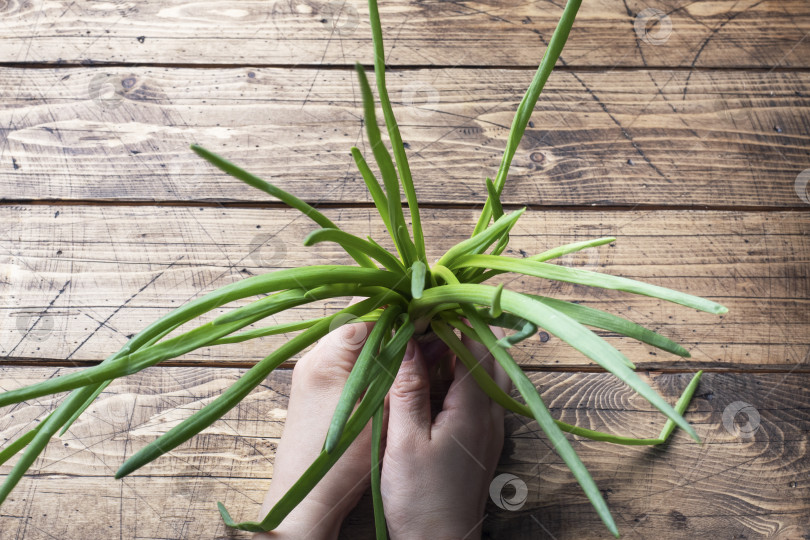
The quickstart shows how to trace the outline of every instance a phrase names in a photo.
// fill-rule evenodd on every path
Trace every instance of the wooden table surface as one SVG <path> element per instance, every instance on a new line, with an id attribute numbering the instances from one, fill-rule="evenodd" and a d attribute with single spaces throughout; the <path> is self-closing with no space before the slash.
<path id="1" fill-rule="evenodd" d="M 731 310 L 721 318 L 650 299 L 537 280 L 514 280 L 514 288 L 558 295 L 619 313 L 684 344 L 693 356 L 685 360 L 609 334 L 604 337 L 628 355 L 645 379 L 673 402 L 696 369 L 707 372 L 686 415 L 705 442 L 699 446 L 680 431 L 662 448 L 625 447 L 570 438 L 602 491 L 625 538 L 810 538 L 810 309 L 810 4 L 805 0 L 685 1 L 585 0 L 557 69 L 551 77 L 516 155 L 504 203 L 530 206 L 511 237 L 514 256 L 573 241 L 614 234 L 616 243 L 563 258 L 559 263 L 638 278 L 718 300 Z M 201 1 L 88 1 L 0 0 L 0 387 L 10 389 L 101 361 L 157 316 L 219 286 L 279 267 L 349 261 L 338 249 L 300 245 L 313 225 L 270 199 L 207 165 L 186 148 L 197 141 L 314 204 L 348 231 L 382 238 L 382 226 L 347 151 L 365 145 L 353 62 L 371 63 L 371 43 L 366 4 L 358 0 Z M 206 403 L 282 340 L 267 340 L 204 350 L 114 383 L 63 438 L 54 440 L 0 510 L 0 538 L 248 538 L 224 528 L 214 504 L 221 500 L 241 518 L 252 518 L 273 475 L 273 456 L 284 422 L 291 373 L 288 364 L 207 431 L 122 482 L 111 478 L 121 461 Z M 470 232 L 486 194 L 483 179 L 497 168 L 514 111 L 560 14 L 562 2 L 498 0 L 426 2 L 381 1 L 390 91 L 414 172 L 431 260 Z M 529 486 L 528 501 L 518 512 L 488 504 L 484 525 L 487 538 L 608 538 L 589 502 L 536 424 L 508 415 L 506 442 L 498 471 L 516 475 Z M 641 437 L 655 435 L 664 420 L 644 402 L 555 337 L 537 336 L 517 353 L 557 418 L 588 427 Z M 43 417 L 59 400 L 44 398 L 0 410 L 0 441 L 10 440 Z M 372 537 L 368 498 L 345 523 L 342 538 Z M 322 315 L 343 304 L 339 300 L 289 312 L 277 321 Z"/>

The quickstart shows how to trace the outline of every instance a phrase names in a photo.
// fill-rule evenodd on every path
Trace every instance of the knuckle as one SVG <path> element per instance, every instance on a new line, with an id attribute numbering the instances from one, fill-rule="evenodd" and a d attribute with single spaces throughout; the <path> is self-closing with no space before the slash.
<path id="1" fill-rule="evenodd" d="M 407 402 L 416 398 L 428 390 L 429 381 L 419 373 L 412 369 L 408 368 L 402 367 L 396 377 L 390 391 L 392 397 L 400 401 Z"/>
<path id="2" fill-rule="evenodd" d="M 300 359 L 293 368 L 293 384 L 310 387 L 329 387 L 346 380 L 351 370 L 353 363 L 338 355 L 333 354 L 328 350 L 316 348 Z"/>

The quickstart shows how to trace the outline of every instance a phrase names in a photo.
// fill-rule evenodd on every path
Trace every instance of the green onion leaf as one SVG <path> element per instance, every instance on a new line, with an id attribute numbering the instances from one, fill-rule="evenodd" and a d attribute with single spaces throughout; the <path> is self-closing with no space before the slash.
<path id="1" fill-rule="evenodd" d="M 694 439 L 699 442 L 699 438 L 692 427 L 659 395 L 633 371 L 628 366 L 626 357 L 591 331 L 570 317 L 530 297 L 511 291 L 504 290 L 502 294 L 502 302 L 504 310 L 516 314 L 555 335 L 596 362 L 624 382 L 667 416 L 672 419 Z M 450 302 L 465 304 L 478 304 L 486 306 L 491 300 L 494 288 L 489 286 L 469 284 L 437 286 L 425 291 L 422 298 L 412 301 L 409 310 L 411 318 L 415 319 L 433 305 Z M 465 316 L 468 310 L 464 310 Z"/>
<path id="2" fill-rule="evenodd" d="M 716 314 L 725 314 L 728 310 L 724 306 L 709 300 L 670 289 L 626 278 L 578 269 L 569 268 L 552 264 L 508 257 L 488 255 L 466 255 L 455 260 L 450 266 L 461 267 L 488 268 L 518 273 L 526 275 L 602 288 L 622 291 L 657 298 L 703 311 Z"/>
<path id="3" fill-rule="evenodd" d="M 116 473 L 115 478 L 124 477 L 186 441 L 210 425 L 234 407 L 269 375 L 279 365 L 318 340 L 329 332 L 332 321 L 343 314 L 358 316 L 377 308 L 385 302 L 385 296 L 381 294 L 354 304 L 322 320 L 306 331 L 294 337 L 252 367 L 235 383 L 214 400 L 139 451 L 125 462 Z"/>
<path id="4" fill-rule="evenodd" d="M 348 420 L 359 398 L 371 382 L 369 375 L 372 365 L 376 362 L 383 336 L 391 331 L 397 316 L 403 311 L 397 306 L 391 306 L 386 309 L 380 319 L 374 326 L 363 347 L 345 383 L 328 430 L 324 447 L 326 453 L 331 453 L 336 448 Z"/>
<path id="5" fill-rule="evenodd" d="M 501 305 L 501 296 L 504 286 L 503 282 L 496 287 L 491 304 L 489 311 L 489 316 L 492 318 L 496 318 L 500 316 L 503 311 Z"/>
<path id="6" fill-rule="evenodd" d="M 506 350 L 497 345 L 497 338 L 479 316 L 475 308 L 468 304 L 463 304 L 462 308 L 467 318 L 473 325 L 475 331 L 510 378 L 530 409 L 535 419 L 546 434 L 556 451 L 567 465 L 610 532 L 618 537 L 618 530 L 600 491 L 582 462 L 555 422 L 534 385 Z"/>
<path id="7" fill-rule="evenodd" d="M 422 261 L 416 260 L 411 267 L 411 293 L 414 298 L 420 298 L 425 287 L 426 266 Z"/>
<path id="8" fill-rule="evenodd" d="M 525 208 L 510 213 L 503 216 L 486 229 L 472 237 L 457 244 L 451 248 L 439 259 L 438 264 L 449 268 L 455 266 L 454 262 L 463 257 L 473 253 L 478 253 L 484 250 L 503 234 L 507 234 L 512 228 L 525 210 Z"/>
<path id="9" fill-rule="evenodd" d="M 380 404 L 374 414 L 372 421 L 372 438 L 371 481 L 373 508 L 376 536 L 377 540 L 388 540 L 387 528 L 381 491 L 381 466 L 382 458 L 381 451 L 384 408 L 384 404 Z"/>
<path id="10" fill-rule="evenodd" d="M 337 229 L 318 229 L 310 233 L 304 241 L 304 246 L 310 246 L 321 242 L 328 241 L 337 243 L 343 247 L 347 252 L 351 249 L 361 252 L 376 260 L 390 271 L 405 274 L 405 269 L 401 262 L 385 250 L 376 245 L 344 231 Z"/>
<path id="11" fill-rule="evenodd" d="M 340 228 L 321 213 L 305 202 L 291 194 L 269 183 L 246 171 L 216 154 L 198 145 L 191 145 L 192 150 L 206 160 L 224 172 L 244 182 L 277 198 L 287 205 L 298 210 L 324 228 Z M 362 266 L 369 267 L 370 262 L 366 256 L 361 253 L 352 251 L 350 255 Z"/>
<path id="12" fill-rule="evenodd" d="M 499 196 L 502 192 L 512 159 L 525 131 L 527 125 L 540 94 L 559 57 L 566 42 L 577 12 L 582 0 L 568 0 L 557 26 L 550 40 L 546 51 L 531 83 L 520 103 L 515 115 L 499 169 L 495 181 L 495 188 Z M 493 204 L 489 196 L 473 233 L 473 236 L 485 229 L 489 222 Z"/>
<path id="13" fill-rule="evenodd" d="M 384 400 L 402 361 L 408 341 L 413 334 L 414 326 L 407 320 L 399 329 L 395 335 L 381 351 L 379 361 L 384 367 L 371 385 L 347 424 L 338 446 L 332 453 L 322 452 L 289 490 L 274 506 L 261 522 L 251 522 L 235 523 L 222 505 L 218 504 L 223 520 L 229 527 L 250 531 L 267 531 L 275 529 L 281 522 L 301 501 L 334 465 L 367 424 Z"/>
<path id="14" fill-rule="evenodd" d="M 380 19 L 376 0 L 369 0 L 369 16 L 372 32 L 372 38 L 374 49 L 374 59 L 375 73 L 380 102 L 394 155 L 401 183 L 404 189 L 411 216 L 416 254 L 418 259 L 426 262 L 425 245 L 417 199 L 409 167 L 402 140 L 389 98 L 385 80 L 385 68 L 383 40 Z M 388 193 L 389 199 L 393 196 Z"/>

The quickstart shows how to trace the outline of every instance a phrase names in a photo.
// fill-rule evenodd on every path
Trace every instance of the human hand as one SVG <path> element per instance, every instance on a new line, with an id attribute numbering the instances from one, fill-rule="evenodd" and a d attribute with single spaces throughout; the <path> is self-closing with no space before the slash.
<path id="1" fill-rule="evenodd" d="M 389 394 L 389 408 L 386 445 L 382 469 L 381 489 L 389 533 L 393 539 L 404 538 L 463 539 L 480 537 L 482 519 L 490 482 L 503 446 L 504 426 L 504 410 L 483 392 L 460 361 L 455 362 L 452 382 L 445 398 L 441 412 L 431 421 L 429 369 L 423 351 L 412 341 Z M 504 391 L 509 392 L 511 381 L 483 345 L 463 336 L 463 341 L 481 365 Z M 504 334 L 498 327 L 492 330 L 500 338 Z"/>
<path id="2" fill-rule="evenodd" d="M 276 452 L 272 482 L 261 509 L 259 521 L 299 478 L 321 452 L 331 419 L 346 380 L 374 323 L 357 323 L 343 326 L 322 338 L 316 346 L 296 363 L 293 373 L 287 416 L 283 433 Z M 315 540 L 337 538 L 340 524 L 370 484 L 371 427 L 370 423 L 327 474 L 273 532 L 255 534 L 254 540 L 275 539 L 310 539 Z"/>

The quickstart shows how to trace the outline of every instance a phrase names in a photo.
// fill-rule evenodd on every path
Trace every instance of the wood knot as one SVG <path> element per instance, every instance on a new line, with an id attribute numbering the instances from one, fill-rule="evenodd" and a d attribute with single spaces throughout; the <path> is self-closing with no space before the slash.
<path id="1" fill-rule="evenodd" d="M 676 510 L 672 510 L 669 514 L 672 524 L 674 528 L 682 530 L 687 528 L 687 522 L 688 520 L 686 516 Z"/>

